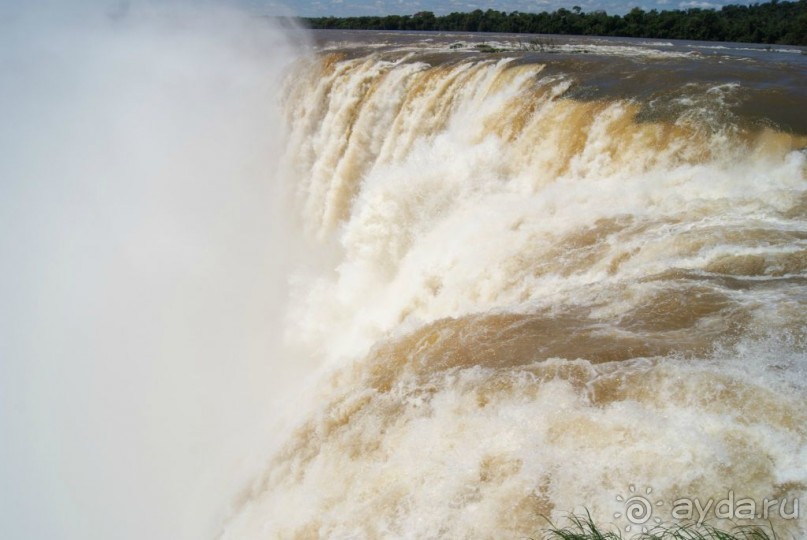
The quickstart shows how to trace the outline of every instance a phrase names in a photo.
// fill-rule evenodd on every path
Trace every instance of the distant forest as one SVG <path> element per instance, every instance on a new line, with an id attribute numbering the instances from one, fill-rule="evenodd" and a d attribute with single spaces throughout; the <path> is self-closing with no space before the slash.
<path id="1" fill-rule="evenodd" d="M 791 2 L 772 0 L 767 3 L 748 5 L 727 5 L 718 10 L 694 8 L 683 10 L 659 11 L 645 11 L 637 7 L 623 16 L 609 15 L 604 11 L 585 12 L 577 5 L 570 10 L 562 8 L 550 13 L 501 12 L 490 9 L 486 11 L 476 10 L 469 13 L 451 13 L 442 17 L 426 11 L 410 15 L 304 18 L 302 22 L 310 28 L 323 29 L 413 30 L 585 35 L 742 42 L 772 44 L 807 45 L 807 0 Z"/>

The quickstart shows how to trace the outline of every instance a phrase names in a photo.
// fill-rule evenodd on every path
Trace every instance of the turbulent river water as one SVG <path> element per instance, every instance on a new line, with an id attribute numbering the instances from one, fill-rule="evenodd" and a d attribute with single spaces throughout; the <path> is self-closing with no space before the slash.
<path id="1" fill-rule="evenodd" d="M 519 538 L 537 534 L 551 520 L 588 510 L 595 521 L 633 532 L 655 525 L 699 520 L 769 523 L 784 537 L 807 535 L 803 507 L 807 478 L 807 57 L 794 48 L 631 40 L 347 32 L 319 32 L 314 52 L 287 71 L 283 103 L 288 135 L 281 166 L 305 255 L 294 270 L 286 331 L 287 349 L 321 365 L 304 403 L 291 414 L 293 430 L 241 496 L 224 528 L 223 538 L 382 538 Z M 714 504 L 702 517 L 681 501 Z"/>
<path id="2" fill-rule="evenodd" d="M 807 537 L 807 181 L 807 55 L 794 47 L 540 36 L 295 31 L 213 2 L 9 3 L 0 7 L 0 514 L 0 538 L 18 540 L 381 539 L 539 539 L 545 526 L 575 513 L 628 536 L 654 526 L 695 522 L 771 524 L 780 538 Z"/>

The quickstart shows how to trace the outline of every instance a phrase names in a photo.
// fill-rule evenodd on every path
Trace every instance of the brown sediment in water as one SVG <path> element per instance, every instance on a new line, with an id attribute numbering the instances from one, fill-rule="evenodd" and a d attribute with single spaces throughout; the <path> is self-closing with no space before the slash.
<path id="1" fill-rule="evenodd" d="M 717 497 L 734 488 L 753 498 L 803 495 L 807 480 L 794 459 L 807 443 L 803 374 L 807 277 L 803 148 L 807 138 L 764 116 L 764 105 L 753 105 L 767 89 L 733 83 L 730 76 L 747 68 L 699 67 L 686 58 L 609 59 L 539 54 L 425 54 L 386 50 L 365 57 L 355 51 L 303 67 L 306 76 L 291 82 L 287 105 L 294 119 L 288 153 L 295 201 L 312 245 L 333 247 L 334 264 L 298 284 L 291 334 L 301 349 L 328 359 L 316 388 L 317 400 L 241 501 L 228 537 L 266 527 L 285 537 L 391 537 L 411 535 L 463 538 L 494 538 L 532 535 L 542 524 L 540 515 L 554 516 L 584 506 L 601 519 L 625 511 L 613 503 L 632 483 L 646 481 L 665 502 L 680 496 Z M 799 531 L 802 524 L 774 518 L 781 531 Z"/>

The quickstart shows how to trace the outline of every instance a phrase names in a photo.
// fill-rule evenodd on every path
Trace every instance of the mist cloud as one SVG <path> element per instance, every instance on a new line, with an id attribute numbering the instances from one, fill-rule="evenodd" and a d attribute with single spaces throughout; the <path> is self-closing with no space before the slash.
<path id="1" fill-rule="evenodd" d="M 280 387 L 289 379 L 277 346 L 284 291 L 282 252 L 285 237 L 275 170 L 282 134 L 277 101 L 281 72 L 296 53 L 288 38 L 264 21 L 221 7 L 157 6 L 125 3 L 76 7 L 3 8 L 0 17 L 0 414 L 3 443 L 0 450 L 0 535 L 4 538 L 201 538 L 212 534 L 235 487 L 248 474 L 237 460 L 269 444 L 264 435 Z"/>

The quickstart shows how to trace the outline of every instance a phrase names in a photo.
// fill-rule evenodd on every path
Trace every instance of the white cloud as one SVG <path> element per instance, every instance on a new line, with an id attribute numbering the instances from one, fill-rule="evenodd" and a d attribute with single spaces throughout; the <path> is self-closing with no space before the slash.
<path id="1" fill-rule="evenodd" d="M 683 9 L 691 8 L 714 9 L 720 5 L 709 2 L 704 1 L 690 0 L 692 1 L 680 2 L 679 7 Z"/>

